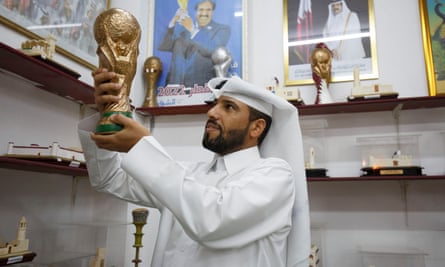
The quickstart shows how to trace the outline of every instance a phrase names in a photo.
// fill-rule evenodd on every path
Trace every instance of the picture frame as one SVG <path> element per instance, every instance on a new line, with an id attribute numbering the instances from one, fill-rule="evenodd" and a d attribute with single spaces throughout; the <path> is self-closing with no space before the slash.
<path id="1" fill-rule="evenodd" d="M 419 0 L 419 7 L 421 20 L 422 36 L 425 60 L 429 96 L 445 95 L 445 46 L 442 44 L 445 39 L 440 37 L 439 33 L 442 28 L 445 29 L 445 24 L 440 16 L 445 14 L 445 7 L 442 7 L 443 4 L 435 0 Z"/>
<path id="2" fill-rule="evenodd" d="M 309 0 L 283 0 L 284 13 L 283 30 L 285 85 L 298 85 L 313 84 L 310 57 L 312 51 L 318 43 L 325 43 L 333 53 L 331 72 L 331 82 L 353 81 L 354 77 L 354 69 L 358 69 L 360 79 L 377 79 L 378 75 L 374 7 L 373 0 L 335 1 L 345 5 L 343 19 L 335 21 L 329 14 L 334 1 L 328 0 L 313 1 Z"/>
<path id="3" fill-rule="evenodd" d="M 212 20 L 220 25 L 225 25 L 231 28 L 227 42 L 222 46 L 226 47 L 230 54 L 232 59 L 230 66 L 227 70 L 227 76 L 231 76 L 235 75 L 246 79 L 246 67 L 247 57 L 246 44 L 247 0 L 228 0 L 224 1 L 218 1 L 213 12 Z M 162 3 L 155 1 L 154 6 L 154 26 L 153 35 L 152 54 L 160 59 L 163 65 L 163 71 L 158 81 L 158 96 L 161 90 L 174 87 L 189 89 L 196 86 L 194 84 L 184 84 L 186 81 L 174 78 L 174 72 L 173 62 L 178 62 L 178 56 L 174 56 L 173 48 L 165 46 L 165 42 L 170 23 L 179 9 L 178 0 L 163 0 Z M 195 43 L 193 49 L 205 52 L 207 57 L 215 47 L 201 50 L 204 41 L 215 46 L 214 41 L 207 40 L 205 36 L 196 34 L 192 41 Z M 196 26 L 198 13 L 196 9 L 201 0 L 186 0 L 181 2 L 187 3 L 187 10 L 186 14 L 193 20 Z M 174 34 L 183 34 L 178 21 L 173 28 Z M 191 75 L 181 70 L 175 72 L 184 76 Z M 224 31 L 218 31 L 215 36 L 222 35 Z M 188 65 L 187 68 L 194 70 L 194 65 Z M 215 30 L 220 26 L 207 26 Z M 205 88 L 205 84 L 199 83 L 197 86 Z M 188 64 L 193 64 L 186 60 L 181 63 Z M 205 72 L 209 68 L 207 65 L 207 69 L 201 71 Z M 219 42 L 217 46 L 221 46 Z"/>
<path id="4" fill-rule="evenodd" d="M 2 1 L 0 4 L 0 23 L 31 39 L 37 40 L 44 39 L 51 35 L 56 38 L 56 52 L 61 54 L 78 63 L 90 69 L 96 68 L 97 62 L 96 48 L 97 46 L 94 36 L 93 29 L 94 21 L 99 14 L 110 7 L 110 0 L 75 0 L 69 1 L 53 0 L 51 1 Z"/>

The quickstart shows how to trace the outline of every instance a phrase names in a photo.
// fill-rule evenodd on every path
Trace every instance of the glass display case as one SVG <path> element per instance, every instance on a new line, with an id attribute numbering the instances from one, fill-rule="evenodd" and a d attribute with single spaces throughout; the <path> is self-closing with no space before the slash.
<path id="1" fill-rule="evenodd" d="M 375 175 L 379 176 L 388 175 L 422 175 L 422 169 L 419 154 L 419 135 L 387 135 L 385 136 L 379 136 L 357 137 L 356 140 L 361 155 L 362 175 Z"/>
<path id="2" fill-rule="evenodd" d="M 405 249 L 407 250 L 385 251 L 380 250 L 376 251 L 372 251 L 368 250 L 361 251 L 361 255 L 362 259 L 363 267 L 425 267 L 425 253 L 416 249 Z"/>
<path id="3" fill-rule="evenodd" d="M 326 156 L 325 133 L 325 129 L 327 126 L 326 120 L 320 119 L 315 120 L 306 120 L 301 122 L 303 141 L 304 156 L 306 173 L 306 177 L 328 177 L 326 166 Z"/>

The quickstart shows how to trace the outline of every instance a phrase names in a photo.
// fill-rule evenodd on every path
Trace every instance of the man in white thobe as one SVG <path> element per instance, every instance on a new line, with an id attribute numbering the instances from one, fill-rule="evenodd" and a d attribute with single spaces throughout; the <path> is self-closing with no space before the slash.
<path id="1" fill-rule="evenodd" d="M 234 266 L 271 267 L 290 266 L 307 267 L 310 250 L 310 236 L 307 192 L 304 169 L 302 143 L 297 111 L 294 106 L 264 89 L 256 87 L 238 78 L 214 78 L 208 83 L 216 98 L 214 105 L 209 111 L 203 139 L 203 146 L 216 153 L 211 162 L 184 163 L 173 160 L 145 127 L 133 120 L 117 114 L 111 118 L 116 123 L 123 125 L 124 129 L 114 135 L 98 135 L 91 133 L 100 116 L 96 115 L 79 123 L 79 135 L 87 163 L 91 184 L 97 190 L 110 193 L 122 199 L 138 204 L 159 209 L 161 213 L 160 227 L 151 266 L 191 267 Z M 109 82 L 115 73 L 99 70 L 94 73 L 96 88 L 96 102 L 100 112 L 108 102 L 119 101 L 113 95 L 104 93 L 119 89 L 118 85 Z"/>
<path id="2" fill-rule="evenodd" d="M 344 0 L 339 1 L 337 0 L 332 1 L 328 6 L 329 15 L 323 31 L 323 37 L 338 37 L 343 36 L 348 38 L 346 39 L 334 40 L 325 42 L 329 48 L 333 53 L 333 60 L 350 60 L 364 58 L 365 56 L 365 51 L 363 46 L 361 37 L 353 37 L 349 34 L 356 34 L 361 32 L 361 25 L 357 13 L 350 10 Z"/>

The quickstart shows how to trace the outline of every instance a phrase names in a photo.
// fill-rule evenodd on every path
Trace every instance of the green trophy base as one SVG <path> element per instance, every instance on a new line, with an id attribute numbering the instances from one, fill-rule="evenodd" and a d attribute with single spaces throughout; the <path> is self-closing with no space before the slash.
<path id="1" fill-rule="evenodd" d="M 95 131 L 96 134 L 112 134 L 117 132 L 123 129 L 123 126 L 118 124 L 108 123 L 102 123 L 98 125 L 97 124 Z M 113 111 L 111 112 L 105 112 L 102 117 L 102 120 L 108 120 L 108 118 L 112 115 L 117 114 L 121 114 L 129 118 L 132 118 L 132 113 L 130 112 Z"/>

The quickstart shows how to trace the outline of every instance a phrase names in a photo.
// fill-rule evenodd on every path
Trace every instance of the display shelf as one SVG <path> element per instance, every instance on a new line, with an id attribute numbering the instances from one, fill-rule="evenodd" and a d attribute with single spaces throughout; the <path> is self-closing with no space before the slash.
<path id="1" fill-rule="evenodd" d="M 349 177 L 315 177 L 307 178 L 308 183 L 309 182 L 339 182 L 362 181 L 399 181 L 422 180 L 445 180 L 445 175 L 421 175 L 417 176 L 371 176 Z"/>
<path id="2" fill-rule="evenodd" d="M 381 111 L 390 111 L 395 109 L 398 105 L 402 105 L 402 109 L 415 109 L 428 108 L 445 107 L 445 96 L 426 96 L 424 97 L 394 98 L 392 99 L 380 99 L 346 102 L 342 102 L 326 104 L 312 105 L 294 105 L 298 108 L 300 116 L 315 115 L 321 115 L 345 113 L 372 112 Z M 135 109 L 139 114 L 147 116 L 172 115 L 187 114 L 200 114 L 205 113 L 210 109 L 210 105 L 202 104 L 204 105 L 180 106 L 156 107 L 147 108 L 143 107 Z"/>
<path id="3" fill-rule="evenodd" d="M 94 88 L 83 82 L 77 79 L 74 76 L 40 60 L 27 55 L 20 51 L 4 44 L 0 42 L 0 72 L 2 69 L 27 79 L 37 84 L 36 87 L 50 92 L 82 104 L 94 104 Z"/>
<path id="4" fill-rule="evenodd" d="M 210 108 L 212 106 L 207 104 L 203 104 L 201 105 L 179 106 L 157 107 L 152 107 L 148 108 L 144 107 L 136 108 L 136 112 L 142 115 L 147 116 L 173 115 L 187 114 L 203 114 L 207 112 Z"/>
<path id="5" fill-rule="evenodd" d="M 304 105 L 298 106 L 299 112 L 302 115 L 322 115 L 327 114 L 350 113 L 368 112 L 385 111 L 392 111 L 401 104 L 401 108 L 405 110 L 414 109 L 445 107 L 445 96 L 425 96 L 423 97 L 413 97 L 403 98 L 381 99 L 347 102 L 343 102 L 317 105 Z"/>
<path id="6" fill-rule="evenodd" d="M 76 176 L 88 176 L 88 172 L 85 166 L 81 165 L 80 167 L 71 167 L 66 165 L 62 165 L 56 161 L 41 161 L 25 159 L 14 158 L 10 157 L 0 156 L 0 168 L 14 169 L 19 170 L 39 172 L 50 173 L 56 173 L 65 175 Z"/>

